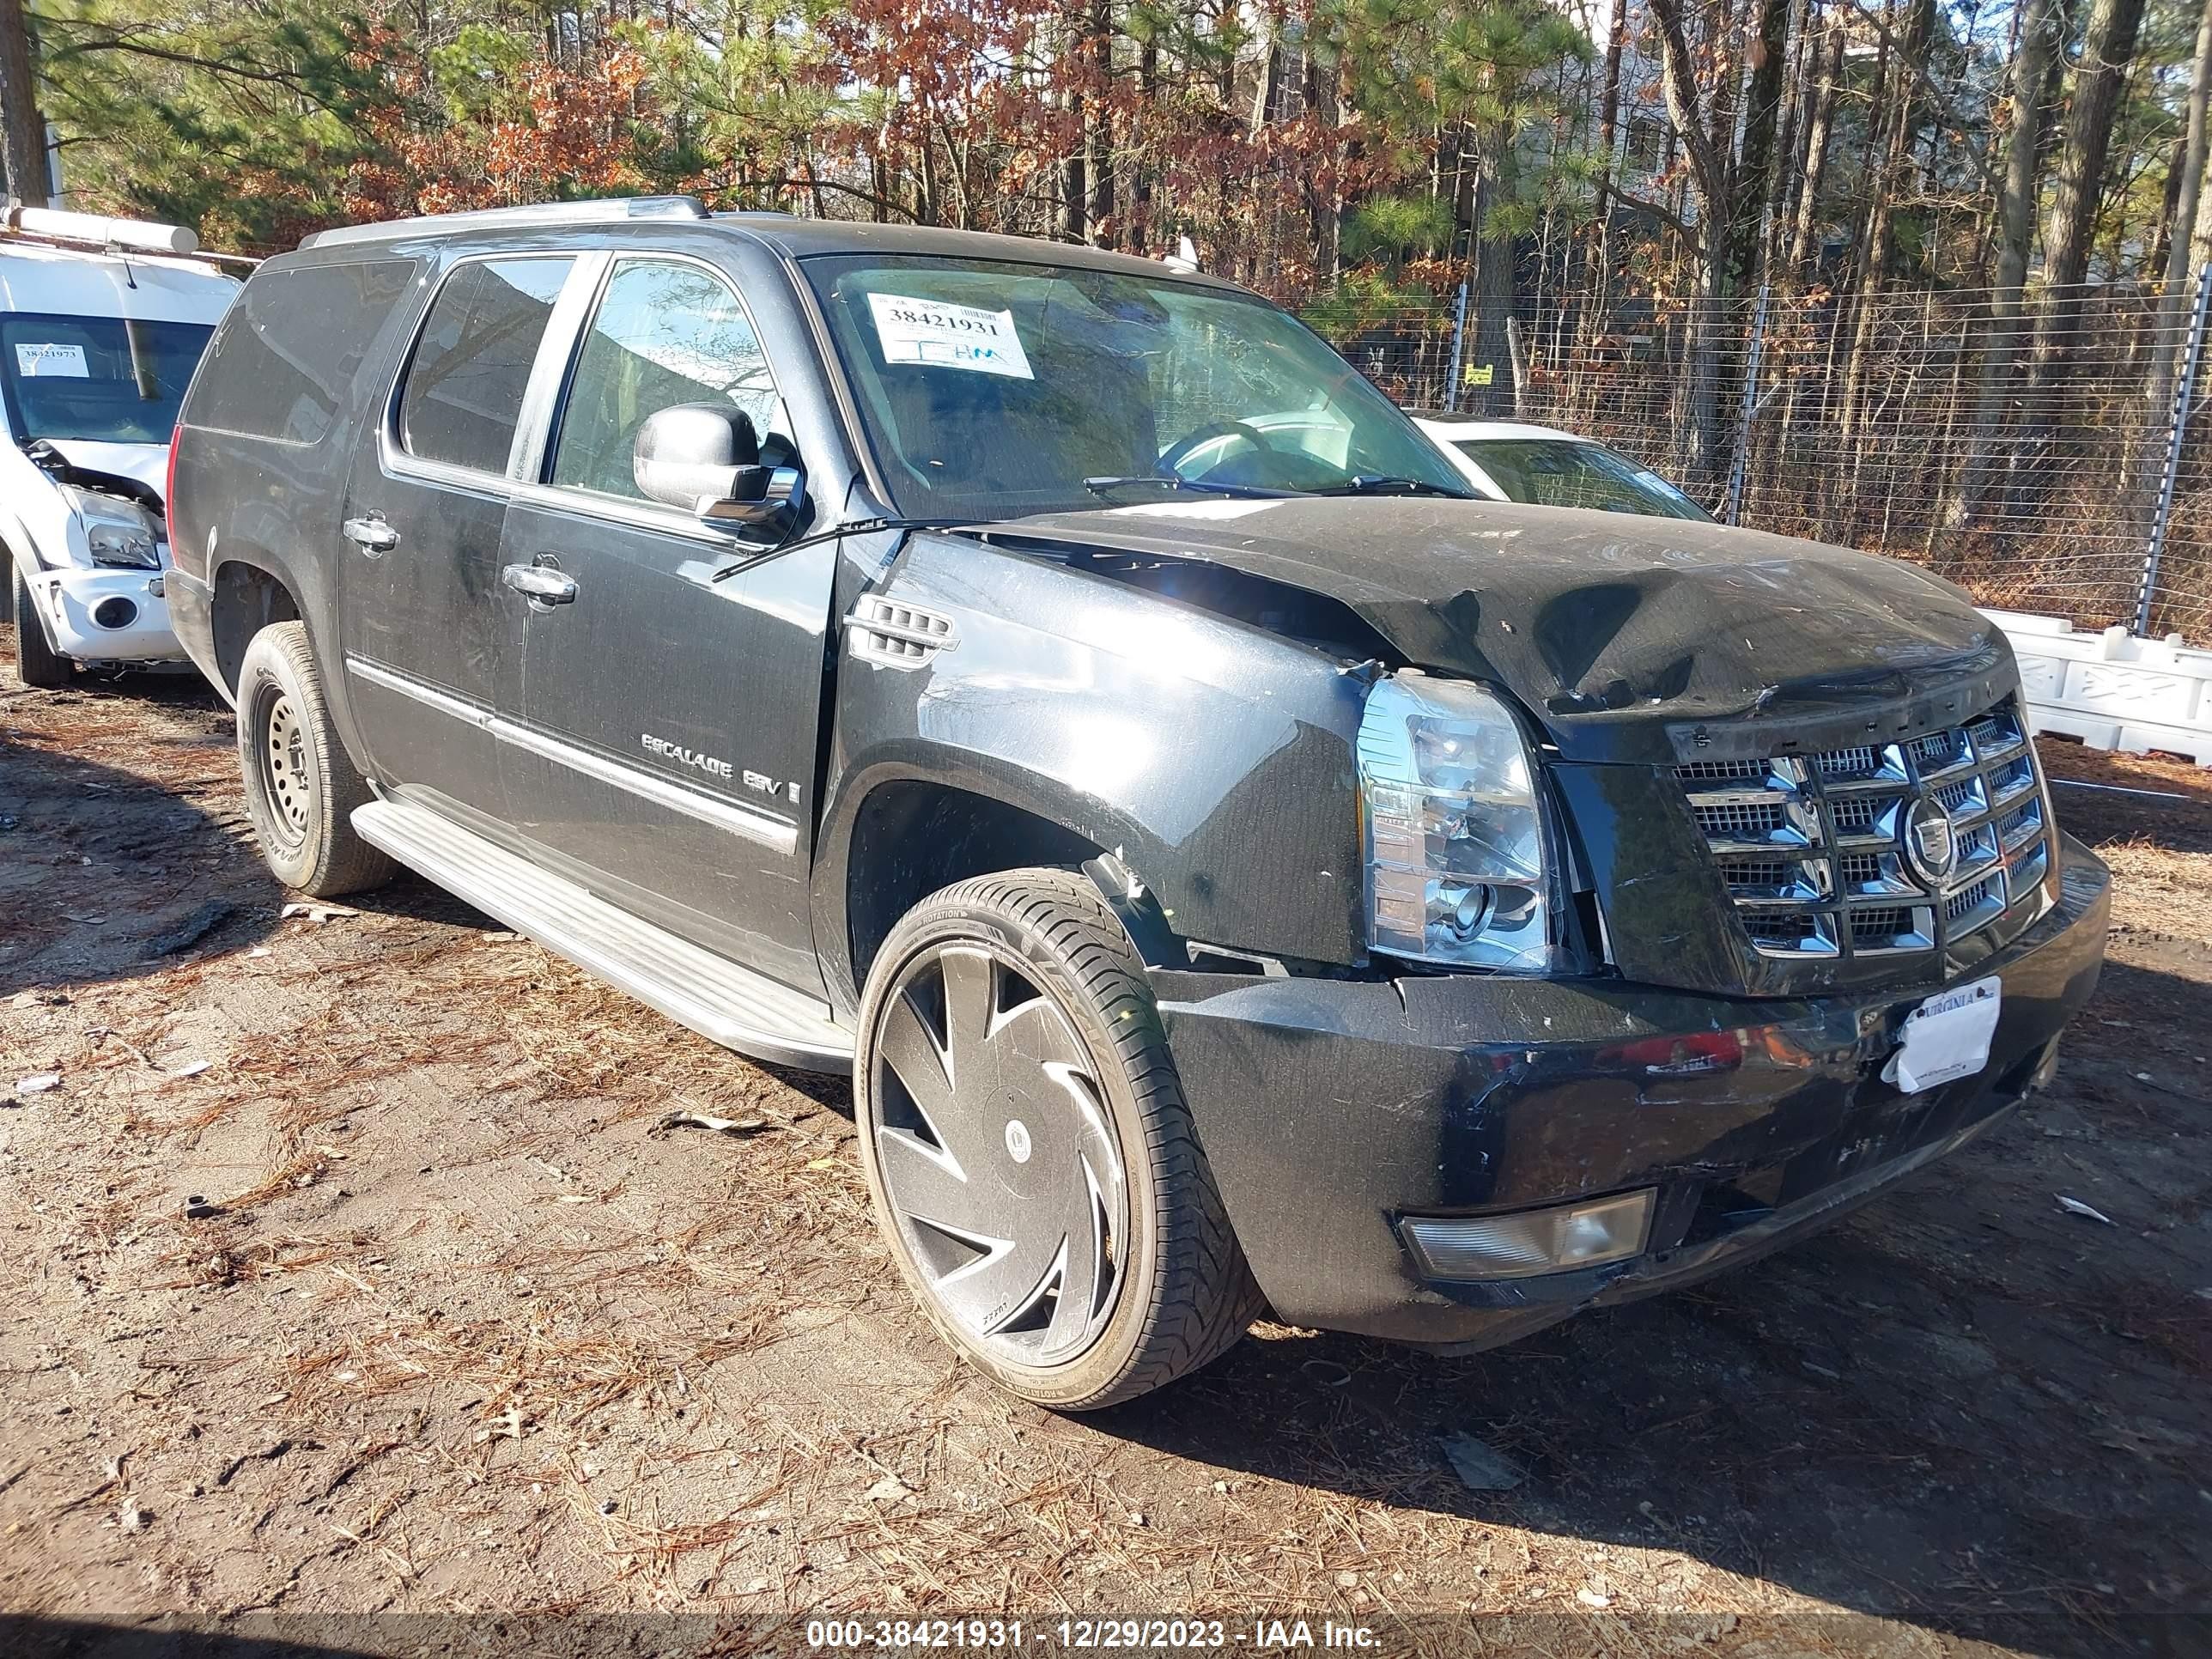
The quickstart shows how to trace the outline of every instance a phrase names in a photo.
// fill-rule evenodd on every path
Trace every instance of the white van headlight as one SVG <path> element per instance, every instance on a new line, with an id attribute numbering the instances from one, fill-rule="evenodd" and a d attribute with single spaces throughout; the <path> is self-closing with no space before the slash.
<path id="1" fill-rule="evenodd" d="M 1369 945 L 1375 951 L 1441 965 L 1540 974 L 1553 966 L 1545 830 L 1533 762 L 1516 720 L 1501 700 L 1476 684 L 1407 672 L 1378 680 L 1366 702 L 1358 742 Z"/>
<path id="2" fill-rule="evenodd" d="M 64 493 L 84 527 L 89 556 L 94 566 L 133 568 L 159 568 L 161 527 L 155 517 L 134 501 L 64 485 Z"/>

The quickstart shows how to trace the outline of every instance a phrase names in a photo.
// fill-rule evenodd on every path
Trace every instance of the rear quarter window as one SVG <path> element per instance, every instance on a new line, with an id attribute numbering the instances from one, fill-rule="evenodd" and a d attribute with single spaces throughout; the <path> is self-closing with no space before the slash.
<path id="1" fill-rule="evenodd" d="M 442 284 L 428 312 L 410 365 L 398 407 L 398 433 L 405 453 L 422 459 L 491 474 L 504 472 L 519 422 L 521 403 L 552 309 L 574 261 L 568 256 L 478 260 L 458 264 Z"/>
<path id="2" fill-rule="evenodd" d="M 219 328 L 184 408 L 185 423 L 296 444 L 313 444 L 324 435 L 356 380 L 383 326 L 408 291 L 419 267 L 413 260 L 390 259 L 262 271 L 252 277 Z"/>

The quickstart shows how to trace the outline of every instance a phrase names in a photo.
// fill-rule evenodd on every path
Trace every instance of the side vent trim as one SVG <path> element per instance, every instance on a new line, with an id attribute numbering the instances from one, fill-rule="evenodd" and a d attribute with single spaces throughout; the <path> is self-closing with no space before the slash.
<path id="1" fill-rule="evenodd" d="M 958 635 L 949 618 L 935 611 L 894 600 L 880 594 L 864 595 L 844 623 L 851 636 L 851 653 L 856 658 L 877 666 L 910 671 L 925 666 L 940 653 L 958 648 Z"/>

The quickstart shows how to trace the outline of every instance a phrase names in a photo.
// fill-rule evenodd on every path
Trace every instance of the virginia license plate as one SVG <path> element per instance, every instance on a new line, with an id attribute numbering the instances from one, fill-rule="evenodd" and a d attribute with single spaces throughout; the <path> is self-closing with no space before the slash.
<path id="1" fill-rule="evenodd" d="M 1986 1066 L 2001 1008 L 2002 984 L 1998 977 L 1991 976 L 1932 995 L 1910 1013 L 1904 1023 L 1895 1058 L 1895 1084 L 1901 1092 L 1911 1094 L 1980 1073 Z"/>

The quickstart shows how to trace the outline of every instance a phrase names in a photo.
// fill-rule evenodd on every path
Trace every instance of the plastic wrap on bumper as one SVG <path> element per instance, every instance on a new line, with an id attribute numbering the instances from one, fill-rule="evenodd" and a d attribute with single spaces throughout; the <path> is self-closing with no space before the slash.
<path id="1" fill-rule="evenodd" d="M 1908 1097 L 1881 1078 L 1904 1018 L 1931 988 L 1808 1000 L 1721 999 L 1615 983 L 1432 975 L 1384 982 L 1155 974 L 1170 1043 L 1215 1177 L 1252 1267 L 1280 1316 L 1294 1322 L 1427 1343 L 1502 1342 L 1589 1306 L 1660 1291 L 1776 1247 L 1863 1200 L 1971 1136 L 2029 1090 L 2051 1061 L 2060 1031 L 2091 994 L 2101 964 L 2110 896 L 2105 867 L 2079 843 L 2063 841 L 2061 903 L 1982 970 L 2002 975 L 2004 1008 L 1981 1074 Z M 1513 1281 L 1423 1282 L 1399 1242 L 1403 1215 L 1510 1210 L 1644 1188 L 1659 1190 L 1648 1253 L 1607 1267 Z"/>
<path id="2" fill-rule="evenodd" d="M 165 594 L 168 571 L 73 568 L 24 571 L 25 579 L 55 649 L 65 656 L 88 662 L 165 662 L 182 659 L 185 654 L 172 629 Z M 110 599 L 126 601 L 132 614 L 122 626 L 108 626 L 95 618 L 95 612 Z"/>

